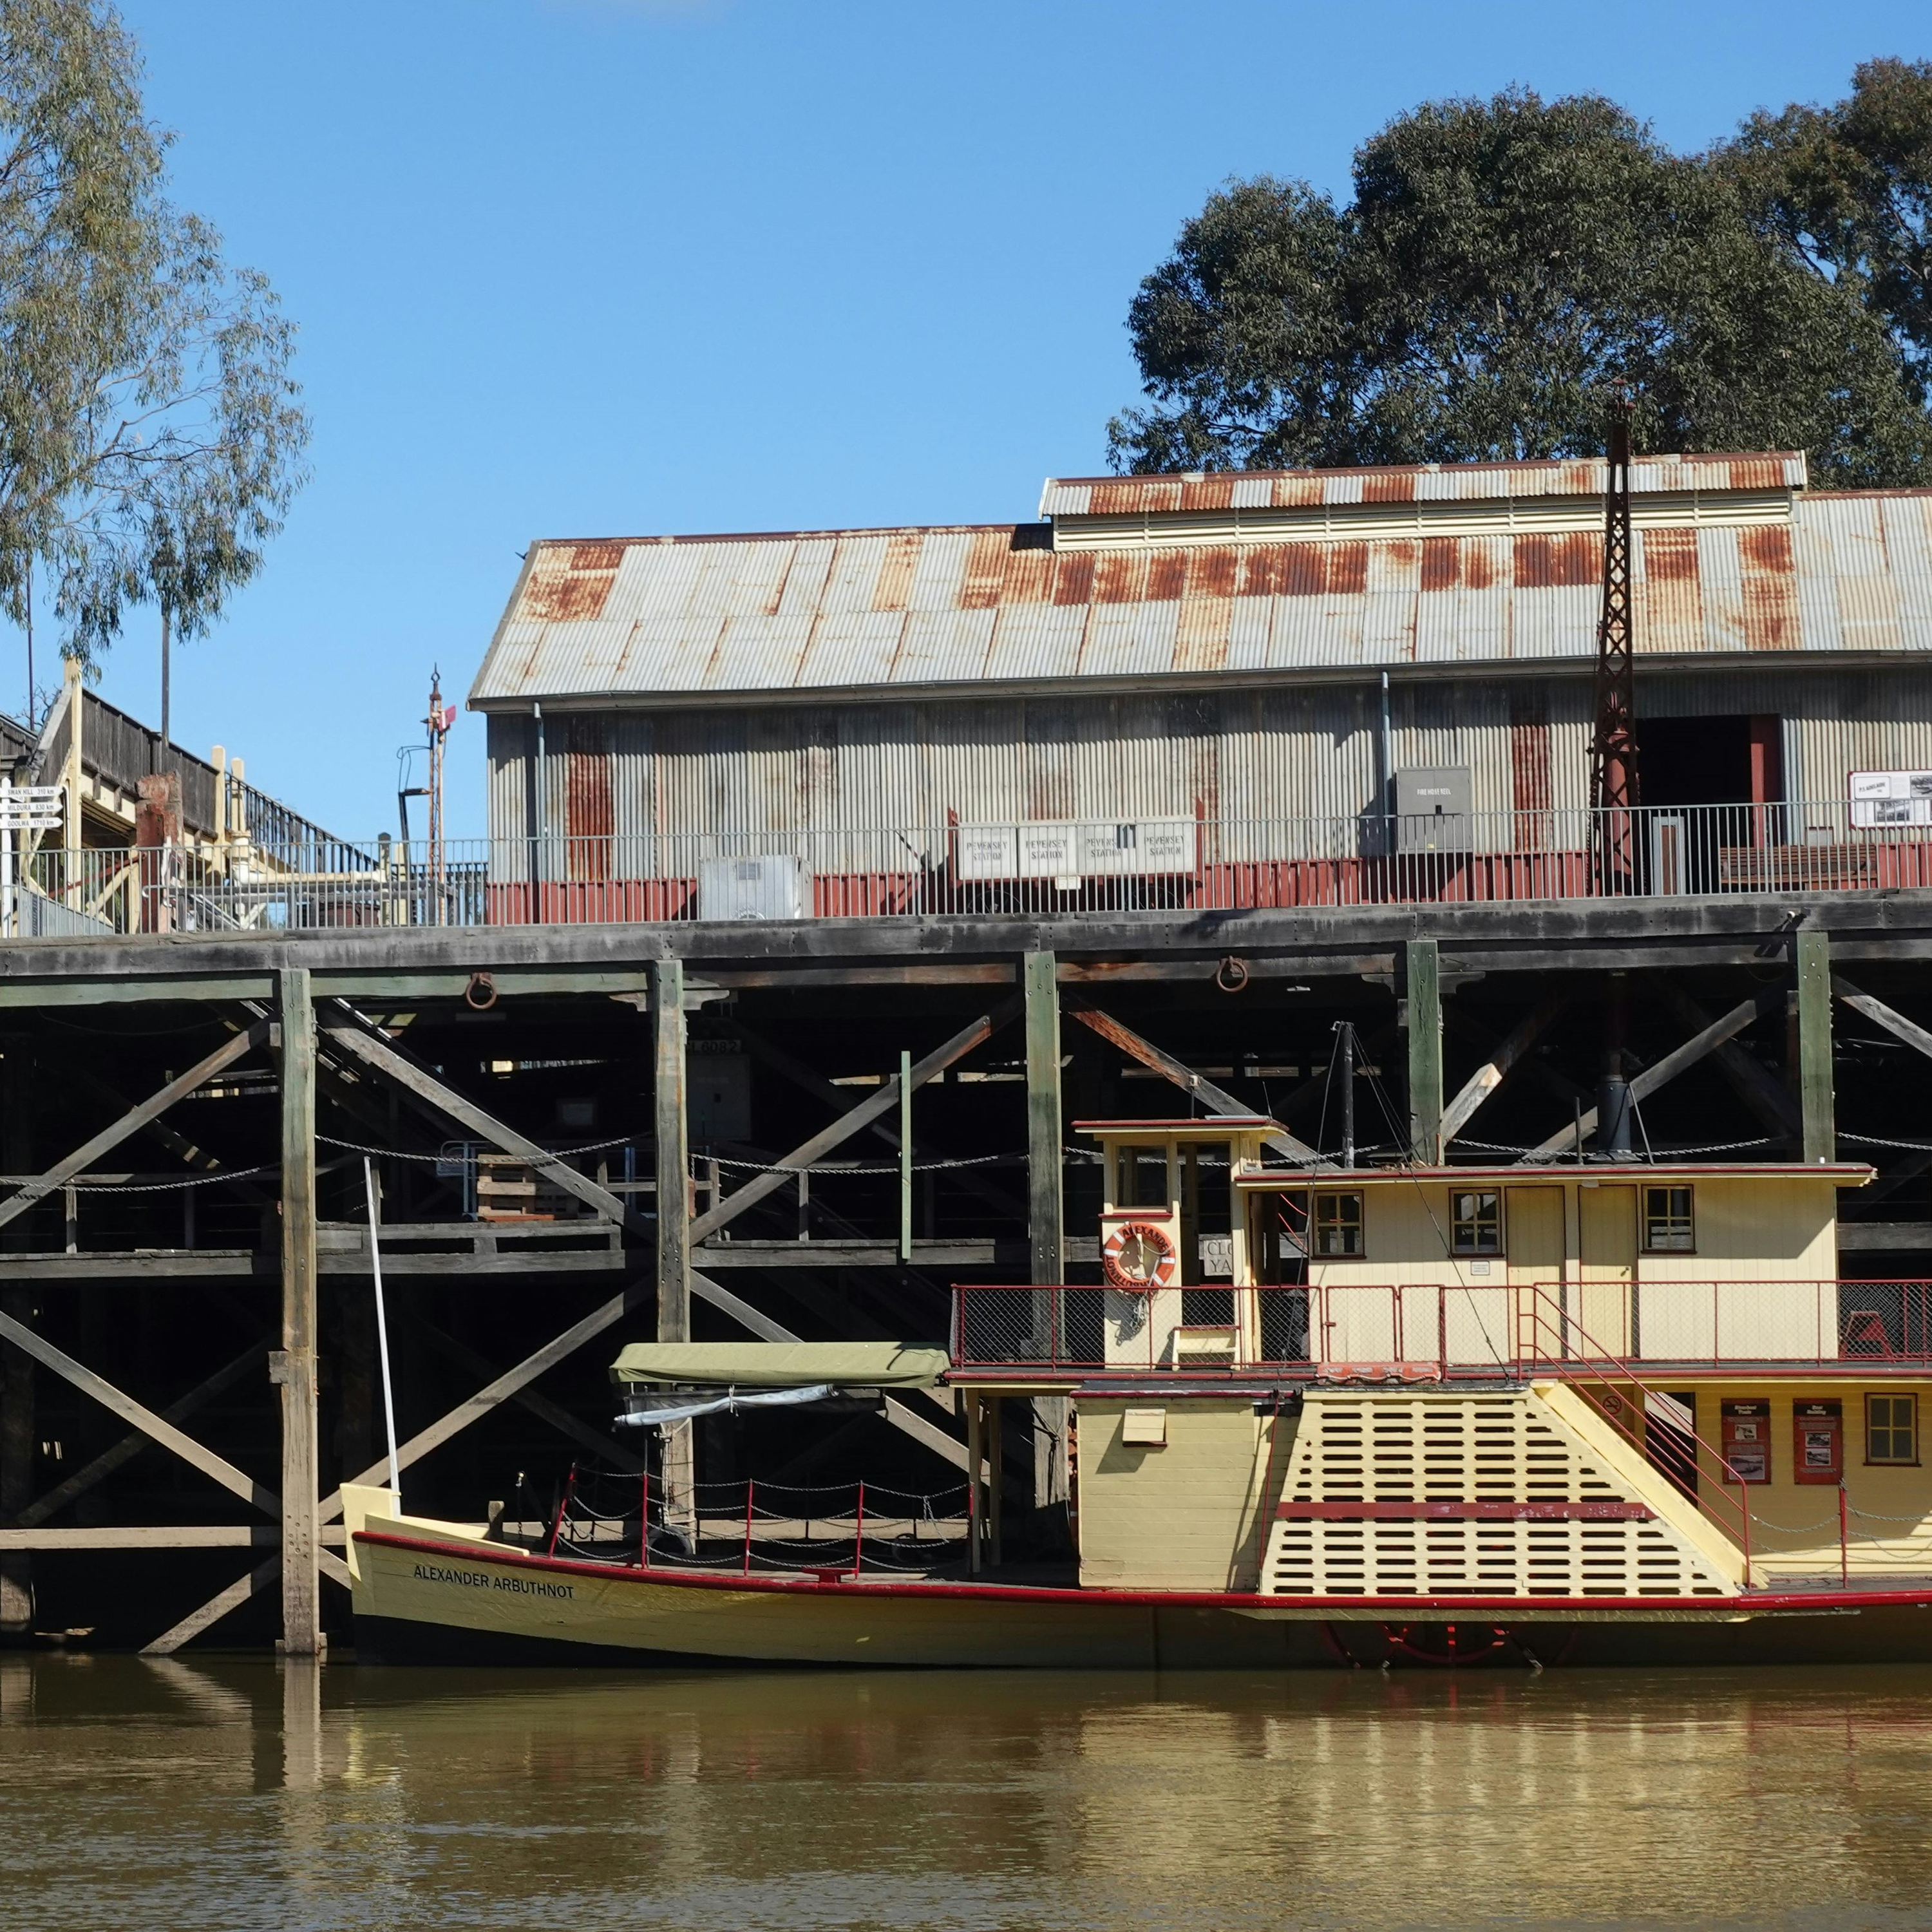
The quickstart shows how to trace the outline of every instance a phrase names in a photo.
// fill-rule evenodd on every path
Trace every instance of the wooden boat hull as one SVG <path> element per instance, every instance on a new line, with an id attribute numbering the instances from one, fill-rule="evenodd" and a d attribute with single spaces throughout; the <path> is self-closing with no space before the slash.
<path id="1" fill-rule="evenodd" d="M 616 1663 L 661 1666 L 766 1665 L 947 1668 L 1148 1669 L 1356 1667 L 1378 1664 L 1625 1664 L 1932 1661 L 1932 1591 L 1778 1595 L 1662 1610 L 1654 1603 L 1302 1600 L 1247 1595 L 1068 1590 L 976 1584 L 824 1580 L 656 1570 L 534 1557 L 460 1534 L 447 1540 L 411 1529 L 356 1529 L 352 1539 L 358 1655 L 373 1661 Z"/>

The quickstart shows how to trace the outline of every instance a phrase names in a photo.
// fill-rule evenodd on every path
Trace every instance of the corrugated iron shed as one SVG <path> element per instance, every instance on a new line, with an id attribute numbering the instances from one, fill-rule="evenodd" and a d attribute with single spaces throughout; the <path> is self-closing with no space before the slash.
<path id="1" fill-rule="evenodd" d="M 742 702 L 862 694 L 870 698 L 1034 688 L 1183 688 L 1359 669 L 1548 664 L 1593 652 L 1601 548 L 1593 526 L 1601 465 L 1580 462 L 1052 481 L 1043 497 L 1052 523 L 536 543 L 470 694 L 479 709 L 525 709 L 533 702 L 677 705 L 728 695 Z M 1639 466 L 1638 644 L 1648 656 L 1706 661 L 1734 653 L 1932 651 L 1932 492 L 1806 493 L 1802 456 L 1648 458 Z M 1250 512 L 1286 520 L 1254 530 L 1226 523 Z"/>

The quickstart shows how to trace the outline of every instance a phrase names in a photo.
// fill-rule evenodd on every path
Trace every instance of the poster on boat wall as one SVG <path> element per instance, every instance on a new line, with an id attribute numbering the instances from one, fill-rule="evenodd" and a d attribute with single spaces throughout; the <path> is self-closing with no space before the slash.
<path id="1" fill-rule="evenodd" d="M 1854 828 L 1932 825 L 1932 770 L 1894 770 L 1891 771 L 1853 771 L 1850 776 L 1850 820 Z"/>

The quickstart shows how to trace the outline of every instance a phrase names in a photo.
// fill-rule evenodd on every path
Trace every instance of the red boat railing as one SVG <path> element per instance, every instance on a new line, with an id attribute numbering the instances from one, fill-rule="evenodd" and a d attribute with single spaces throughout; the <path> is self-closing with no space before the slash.
<path id="1" fill-rule="evenodd" d="M 1572 1371 L 1588 1362 L 1616 1360 L 1636 1372 L 1658 1366 L 1710 1369 L 1738 1363 L 1789 1368 L 1932 1370 L 1932 1282 L 1844 1280 L 1512 1282 L 1479 1279 L 1458 1282 L 1322 1283 L 1236 1288 L 1223 1283 L 1162 1291 L 1155 1296 L 1095 1286 L 986 1285 L 955 1288 L 950 1349 L 958 1371 L 1222 1376 L 1231 1370 L 1323 1379 L 1452 1380 Z M 1586 1315 L 1602 1344 L 1585 1334 Z"/>

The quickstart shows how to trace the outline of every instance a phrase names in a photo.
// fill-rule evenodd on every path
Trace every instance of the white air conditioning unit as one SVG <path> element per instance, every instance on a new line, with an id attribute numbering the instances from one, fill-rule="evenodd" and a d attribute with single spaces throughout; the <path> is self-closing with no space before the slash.
<path id="1" fill-rule="evenodd" d="M 703 860 L 700 861 L 698 917 L 706 920 L 794 920 L 807 916 L 807 880 L 803 863 L 794 855 L 771 854 L 755 856 Z"/>

